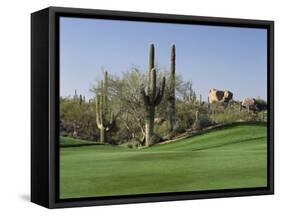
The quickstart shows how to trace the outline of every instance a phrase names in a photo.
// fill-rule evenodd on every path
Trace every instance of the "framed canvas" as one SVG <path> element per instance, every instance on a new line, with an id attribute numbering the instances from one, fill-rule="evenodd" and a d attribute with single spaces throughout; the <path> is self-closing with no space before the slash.
<path id="1" fill-rule="evenodd" d="M 31 124 L 31 202 L 50 208 L 195 199 L 274 194 L 274 154 L 273 149 L 274 127 L 274 81 L 274 21 L 221 18 L 99 10 L 50 7 L 31 14 Z"/>

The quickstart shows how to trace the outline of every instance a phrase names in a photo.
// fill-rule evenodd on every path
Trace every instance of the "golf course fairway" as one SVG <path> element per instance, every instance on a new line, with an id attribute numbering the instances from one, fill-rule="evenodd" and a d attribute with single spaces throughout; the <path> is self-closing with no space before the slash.
<path id="1" fill-rule="evenodd" d="M 78 147 L 60 147 L 60 198 L 75 198 L 141 194 L 206 190 L 260 187 L 267 186 L 267 126 L 251 124 L 240 124 L 218 129 L 199 135 L 166 144 L 155 145 L 149 148 L 141 149 L 137 150 L 119 146 L 105 145 L 86 145 Z"/>

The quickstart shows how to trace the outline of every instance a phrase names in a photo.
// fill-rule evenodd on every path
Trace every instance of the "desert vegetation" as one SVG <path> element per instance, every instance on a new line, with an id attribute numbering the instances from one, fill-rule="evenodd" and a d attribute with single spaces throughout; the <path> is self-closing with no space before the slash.
<path id="1" fill-rule="evenodd" d="M 93 97 L 86 101 L 85 96 L 79 95 L 75 89 L 74 96 L 64 97 L 60 97 L 60 134 L 64 137 L 71 137 L 101 143 L 119 145 L 124 145 L 134 148 L 148 147 L 154 144 L 160 143 L 164 141 L 176 139 L 184 134 L 193 133 L 218 124 L 222 124 L 240 121 L 254 122 L 267 121 L 267 106 L 266 101 L 260 98 L 255 98 L 247 97 L 241 101 L 235 100 L 235 94 L 228 90 L 223 91 L 211 88 L 205 101 L 199 92 L 195 92 L 191 80 L 183 80 L 181 76 L 176 73 L 176 45 L 171 46 L 170 54 L 169 71 L 160 70 L 155 63 L 155 48 L 152 43 L 149 47 L 147 72 L 142 72 L 138 68 L 134 68 L 118 76 L 106 71 L 103 72 L 104 78 L 95 84 L 89 89 L 92 93 Z"/>

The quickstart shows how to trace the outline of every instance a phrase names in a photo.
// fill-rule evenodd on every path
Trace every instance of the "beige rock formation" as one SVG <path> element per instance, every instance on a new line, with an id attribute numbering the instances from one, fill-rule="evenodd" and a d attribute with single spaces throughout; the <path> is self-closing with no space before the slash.
<path id="1" fill-rule="evenodd" d="M 209 91 L 208 99 L 209 103 L 220 102 L 229 102 L 233 97 L 233 93 L 227 90 L 224 91 L 215 89 L 216 88 L 214 88 Z"/>

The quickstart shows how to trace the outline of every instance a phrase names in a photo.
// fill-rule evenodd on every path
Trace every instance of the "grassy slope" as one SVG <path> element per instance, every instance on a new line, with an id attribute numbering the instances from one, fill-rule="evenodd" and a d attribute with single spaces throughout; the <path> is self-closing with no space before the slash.
<path id="1" fill-rule="evenodd" d="M 60 139 L 60 146 L 63 147 L 73 147 L 77 146 L 92 145 L 99 144 L 99 143 L 91 141 L 78 139 L 69 137 L 65 137 L 61 136 Z"/>
<path id="2" fill-rule="evenodd" d="M 135 150 L 120 147 L 104 146 L 96 146 L 76 148 L 65 148 L 61 149 L 61 198 L 86 197 L 131 194 L 154 193 L 176 191 L 189 191 L 215 189 L 238 188 L 266 186 L 266 126 L 244 125 L 230 127 L 168 144 L 155 146 L 147 149 Z"/>

